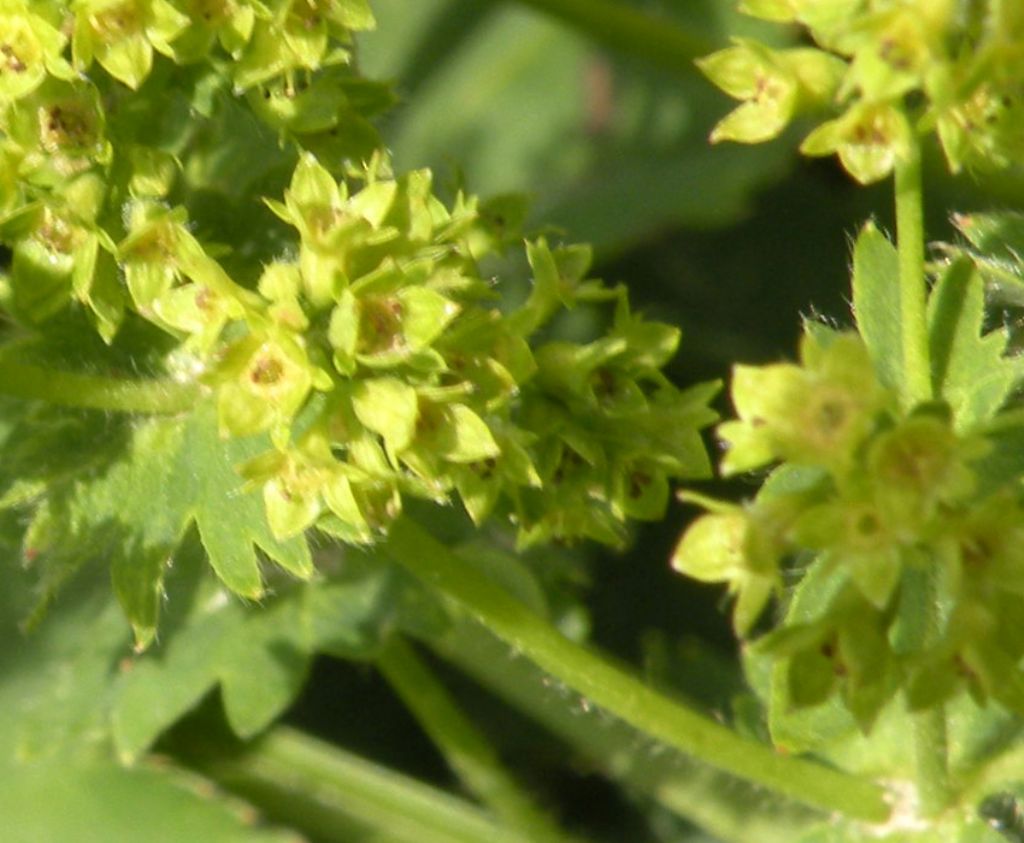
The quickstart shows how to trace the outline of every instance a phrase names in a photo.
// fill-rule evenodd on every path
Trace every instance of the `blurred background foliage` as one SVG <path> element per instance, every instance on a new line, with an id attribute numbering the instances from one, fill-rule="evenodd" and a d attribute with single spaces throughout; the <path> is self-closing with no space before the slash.
<path id="1" fill-rule="evenodd" d="M 857 188 L 830 160 L 801 161 L 794 150 L 805 124 L 767 146 L 709 146 L 709 129 L 732 106 L 696 72 L 671 73 L 638 56 L 623 56 L 524 4 L 478 0 L 373 0 L 379 28 L 359 40 L 360 64 L 368 77 L 392 80 L 399 102 L 381 125 L 398 169 L 430 166 L 443 193 L 463 187 L 484 197 L 517 191 L 530 197 L 527 229 L 560 241 L 593 243 L 598 278 L 629 284 L 637 309 L 683 328 L 683 345 L 670 371 L 679 384 L 728 378 L 731 363 L 776 361 L 794 354 L 802 316 L 849 324 L 848 279 L 850 239 L 869 216 L 892 229 L 889 187 Z M 670 571 L 666 560 L 692 509 L 678 504 L 663 523 L 638 527 L 629 551 L 621 555 L 589 547 L 556 550 L 568 582 L 586 607 L 591 639 L 622 659 L 644 665 L 649 680 L 687 695 L 708 709 L 734 716 L 743 704 L 743 681 L 720 590 L 685 581 Z M 604 841 L 711 841 L 659 807 L 624 794 L 581 759 L 566 760 L 566 748 L 523 717 L 438 661 L 437 668 L 518 772 L 567 825 Z M 440 756 L 374 669 L 321 658 L 289 722 L 422 778 L 447 786 L 454 783 Z M 1019 178 L 990 183 L 968 176 L 954 182 L 943 175 L 940 158 L 932 149 L 927 183 L 930 239 L 949 239 L 948 212 L 1014 204 L 1024 195 Z M 726 33 L 758 31 L 760 38 L 786 38 L 786 30 L 769 30 L 733 12 L 733 0 L 632 0 L 634 5 L 673 23 L 712 50 L 727 43 Z M 703 490 L 740 498 L 755 487 L 711 480 Z M 586 327 L 587 313 L 563 326 L 569 332 Z M 717 408 L 730 412 L 724 390 Z M 567 576 L 567 553 L 575 565 Z"/>

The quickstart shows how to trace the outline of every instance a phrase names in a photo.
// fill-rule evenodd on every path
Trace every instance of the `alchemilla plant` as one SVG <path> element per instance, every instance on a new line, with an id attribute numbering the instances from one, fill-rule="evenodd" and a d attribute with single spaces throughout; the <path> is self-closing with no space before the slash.
<path id="1" fill-rule="evenodd" d="M 0 661 L 2 814 L 19 841 L 82 839 L 77 813 L 96 818 L 95 839 L 181 839 L 186 816 L 203 840 L 290 839 L 293 829 L 323 840 L 570 841 L 591 831 L 565 828 L 498 761 L 498 750 L 408 640 L 412 637 L 554 732 L 638 797 L 651 840 L 696 840 L 675 814 L 725 841 L 861 841 L 993 843 L 1023 839 L 1024 759 L 1018 738 L 1024 716 L 1024 538 L 1022 364 L 1012 351 L 1011 310 L 1024 302 L 1024 217 L 1012 211 L 955 214 L 952 243 L 926 246 L 923 158 L 930 148 L 952 174 L 1014 171 L 1024 156 L 1024 11 L 1008 0 L 745 0 L 738 11 L 769 22 L 696 61 L 705 76 L 741 103 L 711 130 L 711 141 L 765 142 L 803 124 L 802 154 L 836 158 L 855 183 L 892 182 L 896 236 L 867 221 L 853 244 L 852 323 L 806 322 L 796 362 L 734 366 L 728 389 L 736 417 L 717 425 L 722 474 L 755 476 L 761 489 L 736 502 L 692 487 L 713 472 L 705 444 L 719 383 L 679 386 L 665 374 L 681 332 L 632 308 L 626 289 L 591 278 L 592 249 L 527 227 L 524 203 L 511 195 L 487 199 L 395 162 L 377 126 L 397 100 L 391 86 L 361 74 L 357 46 L 376 21 L 365 0 L 8 0 L 0 3 L 0 339 L 0 538 L 9 582 L 0 609 L 10 641 Z M 627 545 L 632 521 L 662 520 L 679 481 L 681 498 L 703 509 L 679 539 L 671 565 L 693 579 L 727 585 L 748 688 L 715 717 L 643 681 L 586 645 L 565 544 Z M 439 748 L 467 794 L 459 797 L 277 724 L 301 691 L 315 653 L 374 664 Z M 696 41 L 624 4 L 537 2 L 590 33 L 674 69 L 689 68 Z"/>

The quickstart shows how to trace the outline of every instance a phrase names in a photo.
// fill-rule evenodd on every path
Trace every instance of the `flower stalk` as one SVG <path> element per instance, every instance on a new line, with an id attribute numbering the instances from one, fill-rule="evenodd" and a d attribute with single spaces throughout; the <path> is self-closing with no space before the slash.
<path id="1" fill-rule="evenodd" d="M 715 767 L 816 807 L 839 812 L 851 818 L 874 822 L 883 821 L 890 813 L 883 791 L 878 785 L 808 761 L 780 755 L 765 745 L 750 740 L 663 695 L 589 649 L 562 636 L 555 628 L 455 555 L 407 517 L 394 522 L 386 549 L 403 567 L 463 607 L 495 635 L 582 696 L 588 703 L 601 707 L 645 733 Z"/>
<path id="2" fill-rule="evenodd" d="M 468 789 L 511 827 L 520 829 L 538 843 L 573 843 L 532 800 L 503 768 L 496 752 L 485 736 L 463 712 L 443 685 L 410 645 L 396 636 L 377 657 L 377 666 Z"/>
<path id="3" fill-rule="evenodd" d="M 920 144 L 916 139 L 909 144 L 906 157 L 895 166 L 895 196 L 900 295 L 900 314 L 904 368 L 904 404 L 909 406 L 930 400 L 933 396 L 926 314 L 927 290 L 925 275 L 922 172 Z"/>
<path id="4" fill-rule="evenodd" d="M 155 380 L 133 380 L 55 370 L 50 368 L 0 358 L 0 394 L 27 400 L 37 400 L 62 406 L 110 411 L 158 415 L 184 413 L 193 407 L 200 394 L 200 388 L 195 382 L 178 382 L 167 379 Z"/>

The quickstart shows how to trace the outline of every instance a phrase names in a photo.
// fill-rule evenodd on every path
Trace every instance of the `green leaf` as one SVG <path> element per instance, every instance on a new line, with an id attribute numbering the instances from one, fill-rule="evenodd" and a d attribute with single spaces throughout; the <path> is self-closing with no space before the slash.
<path id="1" fill-rule="evenodd" d="M 703 515 L 690 525 L 673 553 L 671 564 L 675 570 L 704 582 L 729 582 L 743 570 L 745 562 L 744 548 L 747 532 L 747 519 L 740 510 L 731 512 Z"/>
<path id="2" fill-rule="evenodd" d="M 823 706 L 793 710 L 789 677 L 789 658 L 772 659 L 768 656 L 770 681 L 767 689 L 769 708 L 769 725 L 774 743 L 793 752 L 801 752 L 813 749 L 819 751 L 856 732 L 856 722 L 834 694 Z M 817 623 L 843 585 L 843 578 L 837 575 L 826 560 L 819 559 L 809 567 L 795 592 L 786 617 L 786 632 L 792 626 Z M 755 660 L 767 657 L 754 654 Z"/>
<path id="3" fill-rule="evenodd" d="M 394 452 L 399 452 L 408 446 L 414 437 L 419 413 L 418 401 L 415 389 L 397 378 L 384 377 L 361 380 L 355 384 L 352 390 L 352 406 L 359 421 L 367 428 L 383 437 L 388 447 Z"/>
<path id="4" fill-rule="evenodd" d="M 47 487 L 56 487 L 77 474 L 101 471 L 120 456 L 130 434 L 128 419 L 95 411 L 73 410 L 45 405 L 32 405 L 9 399 L 0 399 L 0 507 L 13 507 L 33 500 Z"/>
<path id="5" fill-rule="evenodd" d="M 903 383 L 902 344 L 900 324 L 900 300 L 898 259 L 896 249 L 873 223 L 869 222 L 863 228 L 855 244 L 853 260 L 853 308 L 859 330 L 867 346 L 880 381 L 887 387 L 900 391 Z"/>
<path id="6" fill-rule="evenodd" d="M 526 11 L 513 9 L 469 17 L 466 24 L 477 26 L 471 37 L 449 43 L 448 50 L 438 50 L 429 74 L 423 68 L 409 67 L 411 83 L 418 89 L 391 140 L 401 167 L 418 166 L 439 154 L 451 156 L 470 168 L 475 188 L 487 193 L 509 190 L 532 182 L 530 154 L 543 153 L 553 133 L 570 131 L 583 112 L 578 71 L 586 46 L 579 36 Z M 416 24 L 421 28 L 407 36 L 411 41 L 437 31 L 451 38 L 470 34 L 443 19 L 456 11 L 445 3 L 426 4 L 415 18 L 403 2 L 374 3 L 381 25 L 374 35 L 362 39 L 369 74 L 391 75 L 403 69 L 401 63 L 421 59 L 414 51 L 398 52 L 397 41 Z M 465 133 L 475 124 L 474 136 L 488 140 L 480 143 L 467 159 Z M 514 132 L 503 131 L 511 122 L 519 128 Z M 447 126 L 441 120 L 444 111 L 448 114 Z"/>
<path id="7" fill-rule="evenodd" d="M 174 574 L 167 579 L 169 628 L 157 645 L 131 663 L 115 690 L 111 708 L 115 746 L 122 760 L 132 761 L 164 731 L 200 701 L 213 688 L 219 686 L 228 722 L 239 737 L 248 738 L 267 727 L 294 699 L 306 679 L 312 655 L 319 650 L 350 658 L 369 656 L 381 635 L 380 622 L 389 615 L 391 574 L 381 565 L 343 579 L 295 585 L 261 606 L 245 606 L 211 578 L 202 574 L 203 557 L 196 542 L 187 542 L 176 558 Z"/>
<path id="8" fill-rule="evenodd" d="M 460 310 L 456 303 L 427 287 L 416 286 L 403 289 L 397 294 L 402 310 L 401 321 L 403 334 L 410 348 L 416 350 L 428 346 L 440 335 Z"/>
<path id="9" fill-rule="evenodd" d="M 331 19 L 345 28 L 356 31 L 374 29 L 376 22 L 372 10 L 367 0 L 341 0 L 341 2 L 331 5 L 329 13 Z"/>
<path id="10" fill-rule="evenodd" d="M 73 579 L 63 592 L 54 616 L 27 633 L 21 623 L 33 601 L 32 576 L 18 563 L 18 553 L 13 541 L 0 544 L 0 562 L 5 584 L 0 601 L 0 632 L 9 643 L 0 653 L 0 704 L 8 714 L 0 725 L 0 771 L 15 763 L 41 763 L 89 745 L 96 735 L 104 736 L 104 699 L 119 658 L 130 653 L 130 636 L 105 577 L 94 570 Z M 4 527 L 10 525 L 13 519 L 5 519 Z"/>
<path id="11" fill-rule="evenodd" d="M 128 770 L 111 761 L 62 762 L 36 766 L 7 768 L 0 766 L 0 813 L 5 821 L 4 839 L 9 843 L 74 840 L 78 843 L 107 843 L 113 840 L 139 840 L 143 828 L 147 843 L 180 843 L 182 839 L 201 840 L 205 843 L 295 843 L 295 833 L 254 827 L 252 808 L 226 800 L 205 779 L 172 768 L 146 767 Z"/>
<path id="12" fill-rule="evenodd" d="M 29 634 L 18 624 L 32 600 L 31 575 L 18 563 L 13 520 L 0 521 L 0 564 L 5 584 L 0 599 L 0 633 L 9 646 L 0 649 L 0 707 L 6 713 L 0 726 L 0 815 L 4 820 L 3 840 L 15 843 L 74 840 L 89 843 L 138 839 L 141 828 L 153 843 L 177 843 L 185 833 L 191 839 L 222 843 L 289 841 L 292 837 L 253 827 L 251 808 L 244 811 L 213 792 L 206 781 L 167 766 L 124 769 L 107 754 L 110 690 L 117 677 L 121 660 L 130 653 L 131 640 L 104 570 L 96 565 L 78 575 L 64 590 L 54 610 Z"/>
<path id="13" fill-rule="evenodd" d="M 459 404 L 455 404 L 445 408 L 443 421 L 432 445 L 436 447 L 439 454 L 446 459 L 458 463 L 470 463 L 500 456 L 501 452 L 490 429 L 484 421 L 467 406 Z"/>
<path id="14" fill-rule="evenodd" d="M 787 661 L 787 676 L 788 698 L 791 704 L 798 709 L 810 707 L 824 702 L 829 698 L 836 683 L 836 676 L 833 662 L 820 652 L 812 649 L 799 651 Z"/>
<path id="15" fill-rule="evenodd" d="M 1024 252 L 1024 213 L 1016 212 L 954 214 L 951 219 L 970 245 L 962 250 L 970 256 L 984 276 L 996 298 L 1017 306 L 1024 304 L 1024 263 L 1020 260 Z"/>
<path id="16" fill-rule="evenodd" d="M 235 466 L 264 447 L 263 441 L 235 440 L 226 443 L 219 439 L 213 405 L 206 401 L 184 419 L 154 419 L 137 427 L 123 457 L 97 478 L 80 483 L 53 498 L 65 515 L 56 535 L 39 552 L 52 558 L 46 564 L 73 567 L 97 556 L 110 561 L 115 590 L 135 631 L 139 648 L 147 646 L 155 635 L 167 562 L 191 523 L 195 521 L 215 572 L 229 589 L 251 599 L 263 594 L 262 579 L 254 545 L 258 545 L 272 559 L 295 576 L 308 577 L 313 571 L 308 548 L 302 538 L 280 541 L 271 533 L 260 497 L 243 492 Z"/>
<path id="17" fill-rule="evenodd" d="M 997 329 L 983 335 L 985 319 L 984 285 L 980 276 L 969 261 L 959 260 L 949 265 L 939 278 L 929 300 L 929 343 L 932 362 L 933 387 L 937 396 L 945 400 L 953 410 L 956 427 L 960 430 L 967 430 L 995 416 L 1024 372 L 1018 360 L 1005 356 L 1009 337 L 1006 329 Z"/>

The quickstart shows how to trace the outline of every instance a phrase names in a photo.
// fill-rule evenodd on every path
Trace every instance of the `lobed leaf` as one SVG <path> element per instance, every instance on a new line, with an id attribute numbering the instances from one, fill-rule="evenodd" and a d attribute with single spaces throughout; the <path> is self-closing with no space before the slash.
<path id="1" fill-rule="evenodd" d="M 91 843 L 136 839 L 144 828 L 146 841 L 176 843 L 183 838 L 221 843 L 295 841 L 294 835 L 274 832 L 256 826 L 252 809 L 227 800 L 202 779 L 169 768 L 147 765 L 132 769 L 122 768 L 107 752 L 109 704 L 121 659 L 130 652 L 131 641 L 104 571 L 95 568 L 79 574 L 62 593 L 59 609 L 29 634 L 18 626 L 25 607 L 31 600 L 31 577 L 18 563 L 16 523 L 0 519 L 0 564 L 5 584 L 0 600 L 0 632 L 9 645 L 0 650 L 0 705 L 6 714 L 0 726 L 0 811 L 4 824 L 3 839 L 12 843 L 69 840 Z"/>
<path id="2" fill-rule="evenodd" d="M 929 346 L 932 362 L 932 377 L 934 393 L 952 407 L 956 427 L 960 430 L 969 430 L 993 418 L 1002 407 L 1024 372 L 1019 360 L 1006 356 L 1009 337 L 1005 327 L 984 334 L 985 320 L 984 284 L 981 277 L 969 260 L 956 260 L 944 269 L 931 293 L 928 310 Z"/>
<path id="3" fill-rule="evenodd" d="M 250 738 L 273 722 L 294 699 L 304 684 L 314 652 L 327 652 L 344 657 L 368 657 L 379 642 L 381 621 L 391 614 L 390 600 L 394 597 L 389 569 L 377 566 L 346 577 L 294 586 L 259 607 L 246 606 L 229 594 L 221 584 L 203 575 L 203 557 L 197 542 L 187 541 L 176 558 L 176 569 L 167 584 L 171 613 L 164 639 L 128 665 L 115 690 L 111 703 L 114 744 L 121 759 L 130 763 L 164 731 L 218 686 L 228 722 L 239 737 Z"/>
<path id="4" fill-rule="evenodd" d="M 1024 214 L 1016 212 L 953 214 L 952 222 L 969 243 L 962 250 L 975 262 L 996 299 L 1017 306 L 1024 304 Z"/>
<path id="5" fill-rule="evenodd" d="M 134 628 L 138 647 L 148 647 L 155 635 L 168 561 L 191 523 L 195 522 L 217 576 L 232 591 L 246 598 L 258 598 L 264 590 L 256 546 L 293 575 L 306 578 L 313 572 L 309 551 L 303 539 L 278 540 L 271 532 L 260 497 L 245 492 L 235 466 L 260 448 L 261 443 L 247 440 L 220 441 L 213 404 L 204 401 L 186 418 L 156 418 L 141 424 L 134 432 L 124 454 L 103 473 L 55 490 L 38 510 L 29 533 L 28 553 L 41 555 L 44 566 L 72 569 L 100 555 L 111 564 L 115 592 Z"/>

